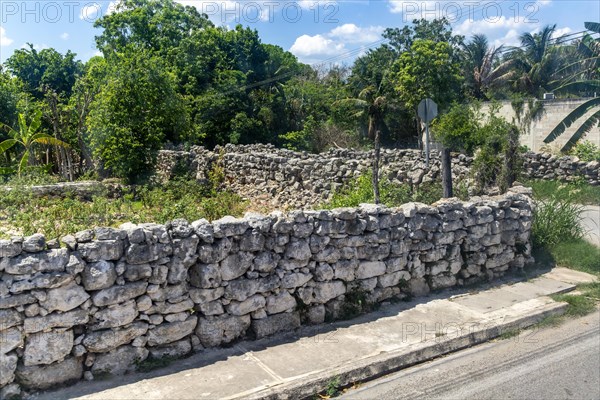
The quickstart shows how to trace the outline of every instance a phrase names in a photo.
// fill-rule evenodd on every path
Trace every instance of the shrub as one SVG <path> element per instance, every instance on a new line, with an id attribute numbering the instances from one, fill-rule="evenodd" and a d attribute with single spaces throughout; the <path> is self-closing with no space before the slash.
<path id="1" fill-rule="evenodd" d="M 600 147 L 596 146 L 596 145 L 589 141 L 582 141 L 584 142 L 579 142 L 575 145 L 571 151 L 571 154 L 577 156 L 580 160 L 588 162 L 593 161 L 600 161 Z"/>

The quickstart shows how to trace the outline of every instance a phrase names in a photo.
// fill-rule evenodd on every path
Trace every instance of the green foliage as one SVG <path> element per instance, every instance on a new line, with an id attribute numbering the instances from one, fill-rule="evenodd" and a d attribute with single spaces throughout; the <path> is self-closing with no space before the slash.
<path id="1" fill-rule="evenodd" d="M 17 165 L 16 170 L 19 176 L 29 166 L 34 165 L 34 145 L 51 145 L 55 146 L 68 147 L 68 144 L 57 139 L 47 134 L 38 131 L 41 125 L 41 111 L 37 110 L 34 114 L 28 126 L 25 115 L 19 114 L 18 119 L 19 125 L 18 130 L 12 128 L 4 124 L 0 123 L 0 127 L 5 128 L 11 138 L 0 143 L 0 154 L 7 152 L 16 145 L 22 146 L 24 150 Z"/>
<path id="2" fill-rule="evenodd" d="M 110 67 L 110 72 L 102 90 L 93 103 L 87 123 L 94 155 L 100 160 L 103 169 L 108 170 L 115 176 L 134 181 L 149 171 L 155 160 L 155 154 L 165 140 L 176 141 L 180 138 L 185 137 L 188 131 L 188 117 L 182 98 L 176 91 L 176 84 L 173 75 L 165 71 L 162 61 L 143 50 L 133 50 Z"/>
<path id="3" fill-rule="evenodd" d="M 536 202 L 536 207 L 532 227 L 532 235 L 535 246 L 545 247 L 551 247 L 561 242 L 577 240 L 582 237 L 584 232 L 580 225 L 582 206 L 576 204 L 569 198 L 561 198 L 553 197 L 546 200 Z"/>
<path id="4" fill-rule="evenodd" d="M 453 150 L 463 150 L 468 154 L 472 154 L 475 148 L 479 143 L 478 130 L 480 129 L 479 116 L 479 112 L 477 104 L 464 104 L 454 103 L 448 111 L 437 118 L 432 126 L 432 130 L 435 138 L 441 142 L 444 146 Z"/>
<path id="5" fill-rule="evenodd" d="M 494 107 L 491 107 L 487 119 L 476 132 L 475 137 L 470 140 L 478 144 L 478 148 L 475 154 L 471 171 L 476 183 L 477 190 L 481 191 L 486 187 L 497 185 L 503 190 L 507 190 L 508 180 L 514 181 L 519 172 L 520 164 L 518 149 L 518 139 L 519 129 L 513 124 L 509 123 L 503 118 L 496 115 Z"/>
<path id="6" fill-rule="evenodd" d="M 6 62 L 9 71 L 17 77 L 24 83 L 26 91 L 39 101 L 43 98 L 47 90 L 51 90 L 59 94 L 69 96 L 72 88 L 78 76 L 82 74 L 83 70 L 83 64 L 79 61 L 75 61 L 76 54 L 69 51 L 63 56 L 54 49 L 44 49 L 39 51 L 35 50 L 32 44 L 28 43 L 29 48 L 17 49 L 13 54 Z"/>
<path id="7" fill-rule="evenodd" d="M 120 198 L 109 198 L 104 191 L 97 192 L 90 201 L 79 199 L 72 194 L 66 193 L 64 198 L 37 197 L 27 188 L 13 185 L 13 189 L 0 197 L 0 219 L 5 227 L 19 231 L 22 235 L 30 235 L 37 232 L 45 234 L 49 238 L 54 238 L 92 227 L 105 226 L 117 226 L 125 222 L 141 223 L 146 222 L 165 223 L 173 219 L 182 218 L 192 221 L 202 218 L 213 220 L 221 218 L 226 215 L 241 216 L 246 209 L 246 205 L 238 195 L 229 192 L 216 190 L 213 183 L 201 184 L 195 181 L 174 180 L 162 185 L 148 185 L 137 187 L 135 191 Z"/>
<path id="8" fill-rule="evenodd" d="M 600 147 L 589 141 L 582 141 L 584 142 L 579 142 L 571 149 L 570 154 L 577 156 L 580 160 L 588 162 L 593 161 L 600 161 Z"/>
<path id="9" fill-rule="evenodd" d="M 459 63 L 453 58 L 453 50 L 448 42 L 436 42 L 432 40 L 419 40 L 414 41 L 409 50 L 401 54 L 394 65 L 395 74 L 394 78 L 396 93 L 409 110 L 416 110 L 418 103 L 423 99 L 428 97 L 433 99 L 441 109 L 451 104 L 459 96 L 459 88 L 463 78 L 460 73 Z"/>

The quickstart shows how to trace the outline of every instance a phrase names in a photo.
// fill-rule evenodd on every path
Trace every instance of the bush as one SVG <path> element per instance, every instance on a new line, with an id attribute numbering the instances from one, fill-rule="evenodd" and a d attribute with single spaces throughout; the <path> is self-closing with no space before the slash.
<path id="1" fill-rule="evenodd" d="M 593 161 L 600 161 L 600 147 L 596 146 L 596 145 L 589 141 L 582 141 L 584 142 L 579 142 L 575 145 L 571 151 L 571 154 L 577 156 L 580 160 L 588 162 Z"/>

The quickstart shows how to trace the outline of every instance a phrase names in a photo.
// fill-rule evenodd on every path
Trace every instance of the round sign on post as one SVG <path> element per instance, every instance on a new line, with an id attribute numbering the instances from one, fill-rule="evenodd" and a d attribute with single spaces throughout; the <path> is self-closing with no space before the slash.
<path id="1" fill-rule="evenodd" d="M 417 112 L 420 119 L 425 123 L 426 133 L 425 147 L 426 159 L 426 166 L 429 167 L 429 123 L 437 116 L 438 112 L 437 104 L 430 98 L 426 98 L 419 103 Z"/>

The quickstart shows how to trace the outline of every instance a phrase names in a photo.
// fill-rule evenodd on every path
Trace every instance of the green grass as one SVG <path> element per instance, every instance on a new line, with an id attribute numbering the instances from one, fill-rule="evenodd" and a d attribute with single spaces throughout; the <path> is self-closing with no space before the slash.
<path id="1" fill-rule="evenodd" d="M 7 237 L 15 233 L 26 235 L 42 232 L 48 238 L 56 238 L 82 230 L 100 226 L 117 226 L 125 222 L 141 223 L 146 222 L 164 223 L 177 218 L 183 218 L 192 221 L 202 218 L 213 220 L 228 215 L 240 216 L 246 210 L 246 204 L 238 195 L 225 191 L 219 191 L 207 185 L 203 185 L 195 181 L 172 181 L 162 185 L 146 185 L 136 187 L 134 191 L 119 198 L 108 198 L 104 192 L 100 191 L 89 200 L 78 199 L 72 194 L 67 194 L 62 198 L 38 197 L 23 188 L 18 188 L 0 196 L 0 237 Z"/>
<path id="2" fill-rule="evenodd" d="M 576 182 L 566 183 L 553 180 L 531 180 L 524 183 L 533 189 L 534 198 L 542 200 L 551 199 L 568 200 L 578 204 L 589 205 L 600 205 L 600 186 L 592 186 L 580 180 Z"/>
<path id="3" fill-rule="evenodd" d="M 557 265 L 596 275 L 600 275 L 600 248 L 593 245 L 582 239 L 572 241 L 555 244 L 550 250 L 552 256 Z"/>
<path id="4" fill-rule="evenodd" d="M 379 183 L 380 191 L 380 199 L 381 203 L 389 207 L 395 207 L 410 202 L 419 202 L 429 204 L 436 202 L 442 198 L 442 187 L 440 182 L 430 182 L 411 187 L 409 184 L 394 184 L 385 178 L 381 178 Z M 374 198 L 371 173 L 366 173 L 348 182 L 343 188 L 333 193 L 331 199 L 319 208 L 330 209 L 342 207 L 356 207 L 363 203 L 374 203 Z M 464 199 L 468 197 L 466 186 L 460 183 L 454 185 L 454 196 Z"/>

